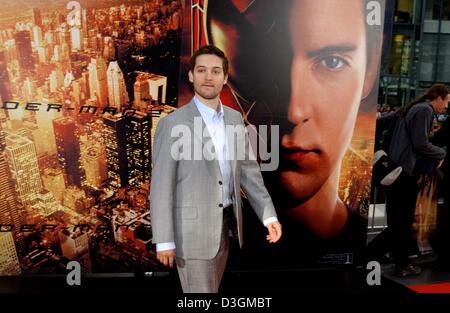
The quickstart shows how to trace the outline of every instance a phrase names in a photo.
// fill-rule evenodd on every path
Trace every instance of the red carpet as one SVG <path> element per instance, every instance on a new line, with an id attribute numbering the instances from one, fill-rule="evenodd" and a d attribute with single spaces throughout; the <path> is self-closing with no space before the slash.
<path id="1" fill-rule="evenodd" d="M 409 286 L 407 287 L 418 293 L 450 293 L 450 282 L 445 282 L 447 283 L 428 284 L 424 285 L 419 285 Z"/>

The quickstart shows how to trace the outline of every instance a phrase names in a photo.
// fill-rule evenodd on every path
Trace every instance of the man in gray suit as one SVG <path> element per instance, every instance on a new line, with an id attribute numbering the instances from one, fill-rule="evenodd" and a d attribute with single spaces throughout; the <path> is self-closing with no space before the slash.
<path id="1" fill-rule="evenodd" d="M 259 218 L 268 229 L 267 240 L 271 243 L 278 242 L 282 233 L 272 201 L 264 185 L 259 166 L 254 156 L 240 113 L 223 105 L 219 99 L 219 95 L 228 78 L 228 60 L 221 50 L 213 46 L 204 46 L 194 53 L 191 59 L 189 78 L 194 87 L 195 95 L 191 102 L 160 120 L 155 133 L 150 200 L 153 240 L 156 245 L 158 260 L 166 266 L 172 267 L 176 263 L 182 287 L 184 292 L 217 292 L 224 272 L 229 250 L 229 236 L 237 237 L 241 248 L 243 243 L 242 220 L 240 189 L 242 187 L 251 205 Z"/>

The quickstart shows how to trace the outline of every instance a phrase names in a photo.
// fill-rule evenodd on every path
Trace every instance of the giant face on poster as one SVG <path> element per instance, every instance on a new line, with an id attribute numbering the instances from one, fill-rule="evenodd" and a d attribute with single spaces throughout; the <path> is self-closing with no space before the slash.
<path id="1" fill-rule="evenodd" d="M 223 50 L 230 60 L 228 83 L 220 95 L 223 103 L 240 111 L 243 115 L 249 132 L 257 135 L 254 147 L 259 159 L 265 183 L 273 200 L 280 221 L 283 227 L 283 236 L 280 242 L 271 246 L 264 243 L 265 230 L 251 210 L 244 210 L 244 243 L 242 252 L 230 263 L 236 269 L 289 268 L 357 263 L 358 252 L 365 246 L 369 200 L 378 87 L 378 77 L 385 1 L 353 0 L 284 0 L 280 1 L 260 0 L 233 0 L 227 1 L 209 0 L 192 0 L 185 8 L 185 20 L 182 50 L 182 80 L 180 86 L 180 104 L 188 103 L 192 95 L 187 76 L 189 56 L 202 45 L 213 44 Z"/>
<path id="2" fill-rule="evenodd" d="M 148 0 L 112 1 L 83 0 L 13 1 L 2 0 L 1 4 L 0 23 L 0 275 L 55 273 L 67 273 L 66 266 L 69 261 L 78 261 L 84 272 L 103 273 L 153 271 L 159 268 L 151 246 L 151 228 L 148 198 L 151 168 L 152 137 L 158 120 L 172 111 L 176 105 L 178 93 L 178 61 L 181 38 L 183 2 L 179 1 L 152 1 Z"/>

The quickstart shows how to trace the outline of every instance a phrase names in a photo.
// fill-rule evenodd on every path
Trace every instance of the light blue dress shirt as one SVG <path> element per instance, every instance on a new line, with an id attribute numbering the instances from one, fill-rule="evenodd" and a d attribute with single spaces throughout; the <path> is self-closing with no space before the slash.
<path id="1" fill-rule="evenodd" d="M 219 112 L 204 104 L 196 97 L 194 97 L 194 101 L 205 123 L 214 145 L 216 158 L 217 158 L 222 176 L 223 188 L 223 206 L 226 207 L 233 203 L 232 197 L 233 193 L 232 168 L 231 161 L 228 152 L 228 145 L 224 120 L 224 113 L 222 104 L 219 100 Z"/>

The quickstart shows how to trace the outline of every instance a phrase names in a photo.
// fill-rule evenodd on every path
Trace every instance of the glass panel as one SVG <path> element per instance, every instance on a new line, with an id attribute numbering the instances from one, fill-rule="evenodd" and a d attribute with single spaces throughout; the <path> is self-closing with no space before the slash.
<path id="1" fill-rule="evenodd" d="M 414 1 L 412 0 L 397 0 L 395 5 L 394 22 L 399 23 L 412 23 L 413 14 L 414 8 Z"/>
<path id="2" fill-rule="evenodd" d="M 450 1 L 446 0 L 447 1 L 443 1 L 443 5 L 442 20 L 450 21 Z"/>
<path id="3" fill-rule="evenodd" d="M 419 39 L 420 37 L 421 36 L 416 33 L 416 39 L 414 43 L 413 41 L 412 49 L 411 53 L 413 54 L 412 62 L 411 71 L 409 74 L 409 77 L 415 80 L 417 79 L 418 72 L 418 68 L 420 53 L 421 46 L 421 42 Z"/>
<path id="4" fill-rule="evenodd" d="M 402 34 L 394 34 L 392 42 L 390 60 L 389 73 L 393 75 L 408 75 L 409 62 L 409 58 L 411 51 L 411 36 L 406 35 Z"/>
<path id="5" fill-rule="evenodd" d="M 425 13 L 425 20 L 439 20 L 440 18 L 441 4 L 441 0 L 427 0 L 429 1 L 425 1 L 426 6 Z"/>
<path id="6" fill-rule="evenodd" d="M 441 34 L 440 38 L 439 49 L 439 53 L 437 65 L 437 81 L 445 82 L 450 80 L 450 35 L 443 35 Z"/>
<path id="7" fill-rule="evenodd" d="M 436 64 L 437 42 L 437 35 L 433 34 L 424 34 L 423 40 L 421 48 L 422 48 L 422 55 L 420 67 L 420 81 L 434 81 L 434 76 Z"/>
<path id="8" fill-rule="evenodd" d="M 379 103 L 385 105 L 383 104 L 388 104 L 393 107 L 402 105 L 402 92 L 400 83 L 400 79 L 398 77 L 390 76 L 383 76 L 380 80 L 379 99 Z"/>

